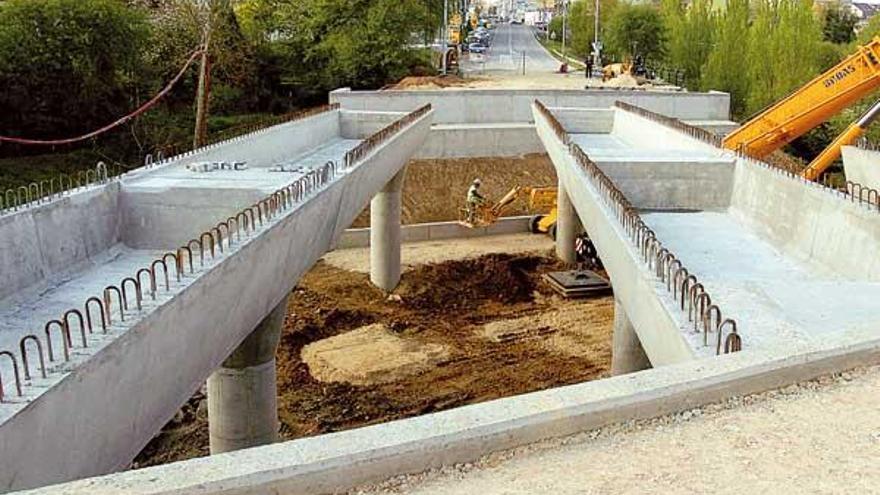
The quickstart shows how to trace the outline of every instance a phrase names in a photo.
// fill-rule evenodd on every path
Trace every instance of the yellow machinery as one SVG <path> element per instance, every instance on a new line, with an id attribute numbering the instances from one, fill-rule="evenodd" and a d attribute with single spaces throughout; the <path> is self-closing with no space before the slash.
<path id="1" fill-rule="evenodd" d="M 557 187 L 529 187 L 517 186 L 512 189 L 496 203 L 491 205 L 487 204 L 478 208 L 472 223 L 467 222 L 467 212 L 463 211 L 462 223 L 471 228 L 484 227 L 495 223 L 516 200 L 522 197 L 528 198 L 528 208 L 533 211 L 549 211 L 545 214 L 537 214 L 530 219 L 530 231 L 534 233 L 548 233 L 555 238 L 555 231 L 557 215 L 556 201 Z"/>
<path id="2" fill-rule="evenodd" d="M 739 150 L 753 157 L 762 158 L 779 149 L 880 87 L 880 36 L 874 39 L 838 64 L 809 82 L 792 94 L 762 112 L 725 138 L 722 144 L 728 149 Z M 852 143 L 863 134 L 865 128 L 880 110 L 876 106 L 843 133 L 804 170 L 803 175 L 814 181 L 839 157 L 841 146 Z"/>

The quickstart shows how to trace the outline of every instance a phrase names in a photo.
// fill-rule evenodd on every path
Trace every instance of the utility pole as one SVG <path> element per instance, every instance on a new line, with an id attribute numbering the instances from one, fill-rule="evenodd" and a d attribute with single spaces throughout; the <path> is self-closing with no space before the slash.
<path id="1" fill-rule="evenodd" d="M 442 31 L 442 53 L 441 72 L 443 75 L 447 75 L 447 62 L 448 40 L 448 0 L 444 0 L 443 22 Z"/>
<path id="2" fill-rule="evenodd" d="M 562 17 L 563 15 L 562 30 L 562 46 L 563 64 L 567 64 L 566 49 L 566 35 L 567 27 L 566 23 L 567 19 L 567 12 L 568 0 L 563 0 L 563 10 Z"/>
<path id="3" fill-rule="evenodd" d="M 601 56 L 600 54 L 601 48 L 599 40 L 599 29 L 600 7 L 600 0 L 595 0 L 594 19 L 594 31 L 593 54 L 593 64 L 594 72 L 602 70 L 601 60 Z"/>
<path id="4" fill-rule="evenodd" d="M 201 58 L 196 104 L 197 105 L 193 144 L 194 149 L 203 146 L 207 140 L 207 122 L 210 88 L 210 58 L 209 53 L 212 30 L 212 14 L 210 2 L 206 2 L 207 16 L 203 38 L 203 44 Z"/>

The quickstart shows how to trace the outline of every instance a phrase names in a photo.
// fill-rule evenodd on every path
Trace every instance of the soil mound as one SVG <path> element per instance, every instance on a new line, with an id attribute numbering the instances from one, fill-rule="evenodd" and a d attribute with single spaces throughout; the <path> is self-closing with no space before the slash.
<path id="1" fill-rule="evenodd" d="M 443 309 L 472 308 L 488 301 L 494 301 L 504 304 L 532 301 L 532 294 L 536 288 L 536 280 L 529 274 L 543 264 L 548 264 L 549 260 L 536 255 L 528 256 L 517 256 L 509 254 L 491 254 L 477 258 L 451 261 L 417 267 L 403 281 L 397 292 L 407 307 L 421 309 Z"/>

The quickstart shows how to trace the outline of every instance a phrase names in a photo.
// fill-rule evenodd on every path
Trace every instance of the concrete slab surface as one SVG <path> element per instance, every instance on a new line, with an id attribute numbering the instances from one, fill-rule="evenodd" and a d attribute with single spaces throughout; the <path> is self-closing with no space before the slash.
<path id="1" fill-rule="evenodd" d="M 726 316 L 734 317 L 743 330 L 749 347 L 784 349 L 797 341 L 828 340 L 851 331 L 874 328 L 880 315 L 880 282 L 849 280 L 817 263 L 805 263 L 784 254 L 744 223 L 726 212 L 694 212 L 690 213 L 645 213 L 642 218 L 657 235 L 693 273 L 697 273 L 716 303 L 724 309 Z M 692 333 L 688 337 L 693 346 L 702 345 L 702 336 Z"/>

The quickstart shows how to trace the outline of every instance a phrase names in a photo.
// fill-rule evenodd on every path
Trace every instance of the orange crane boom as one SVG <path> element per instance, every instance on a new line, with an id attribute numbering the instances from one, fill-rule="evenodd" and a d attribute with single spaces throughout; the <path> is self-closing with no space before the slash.
<path id="1" fill-rule="evenodd" d="M 723 147 L 733 150 L 738 150 L 757 158 L 762 158 L 779 149 L 867 95 L 880 86 L 880 37 L 876 37 L 867 44 L 857 48 L 856 52 L 814 79 L 784 99 L 766 109 L 723 139 Z M 807 169 L 815 178 L 825 170 L 818 165 L 829 166 L 833 159 Z"/>

